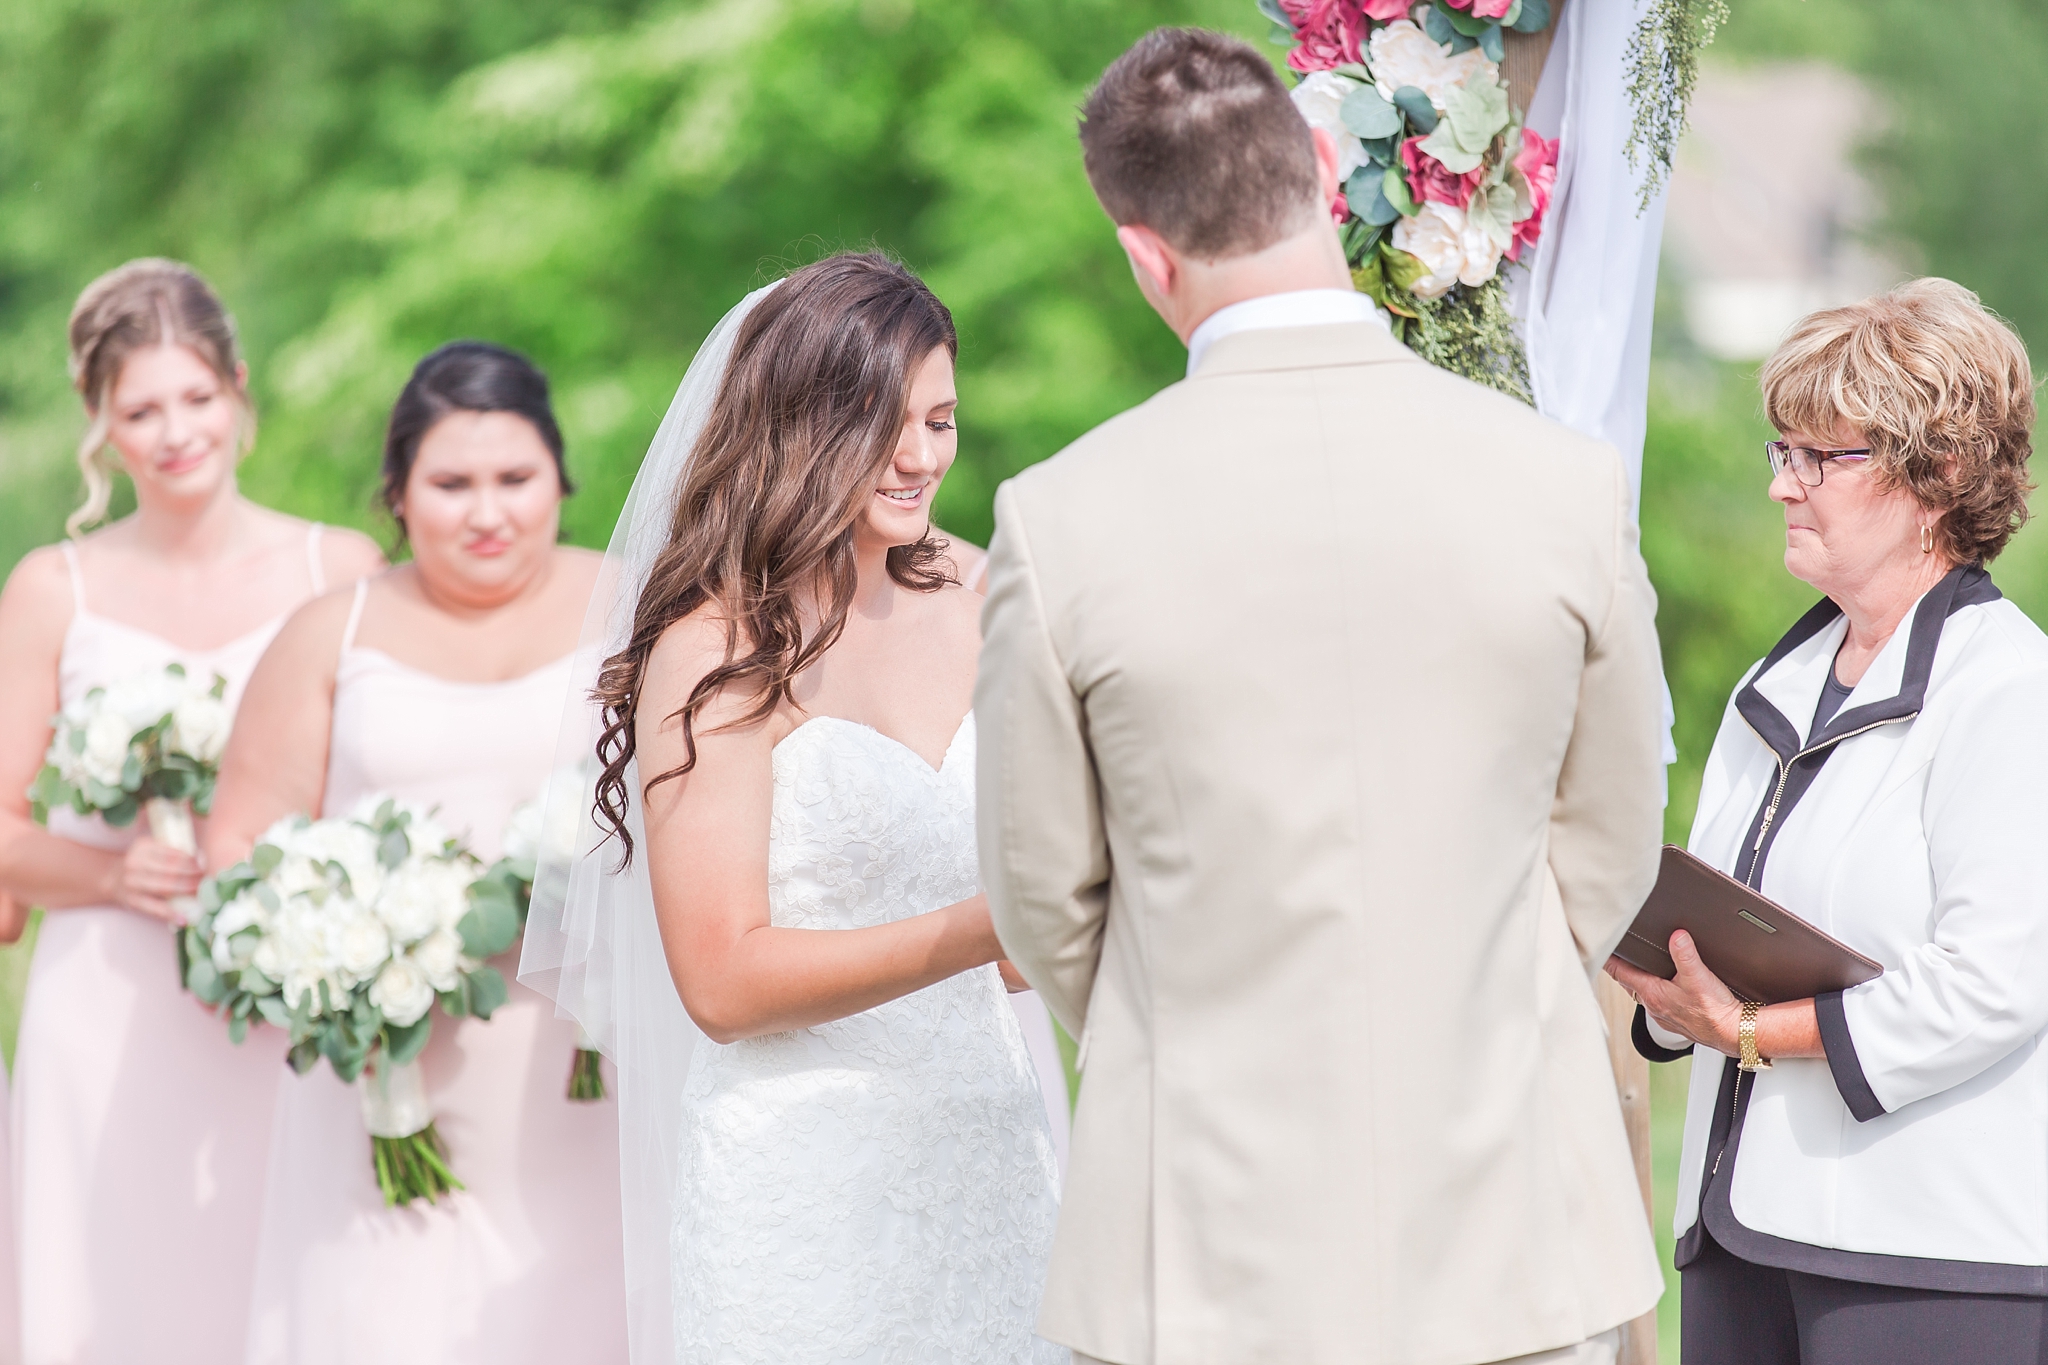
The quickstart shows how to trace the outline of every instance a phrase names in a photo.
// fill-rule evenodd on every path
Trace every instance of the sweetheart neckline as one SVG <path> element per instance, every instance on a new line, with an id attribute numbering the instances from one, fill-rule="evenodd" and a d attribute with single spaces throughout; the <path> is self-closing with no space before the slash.
<path id="1" fill-rule="evenodd" d="M 225 654 L 267 633 L 274 635 L 292 613 L 291 609 L 270 618 L 256 627 L 219 645 L 203 648 L 194 648 L 182 645 L 156 631 L 92 611 L 75 608 L 66 635 L 82 623 L 95 622 L 122 630 L 167 647 L 176 658 L 196 658 Z"/>
<path id="2" fill-rule="evenodd" d="M 944 775 L 960 742 L 974 716 L 971 708 L 962 718 L 946 748 L 939 764 L 935 766 L 918 751 L 907 743 L 871 725 L 850 718 L 826 714 L 814 715 L 797 726 L 775 744 L 771 750 L 771 758 L 798 734 L 819 722 L 832 721 L 871 734 L 914 759 L 921 768 L 934 777 Z"/>

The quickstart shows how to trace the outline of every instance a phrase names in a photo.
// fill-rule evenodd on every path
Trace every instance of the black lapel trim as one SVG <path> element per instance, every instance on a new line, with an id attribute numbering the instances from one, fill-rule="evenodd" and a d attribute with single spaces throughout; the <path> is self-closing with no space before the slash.
<path id="1" fill-rule="evenodd" d="M 1981 565 L 1966 565 L 1952 571 L 1926 593 L 1915 612 L 1898 693 L 1838 713 L 1809 743 L 1801 741 L 1803 730 L 1765 698 L 1755 684 L 1787 656 L 1842 615 L 1839 606 L 1825 598 L 1806 613 L 1776 645 L 1737 695 L 1736 708 L 1779 760 L 1782 778 L 1759 806 L 1742 844 L 1751 856 L 1740 877 L 1751 888 L 1760 888 L 1763 867 L 1789 814 L 1808 791 L 1840 740 L 1873 726 L 1912 717 L 1921 709 L 1946 619 L 1964 607 L 1996 601 L 2003 596 Z"/>

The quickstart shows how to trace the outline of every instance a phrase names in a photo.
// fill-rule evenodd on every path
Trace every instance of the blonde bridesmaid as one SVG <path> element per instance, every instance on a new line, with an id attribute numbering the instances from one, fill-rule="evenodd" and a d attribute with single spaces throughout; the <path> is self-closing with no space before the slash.
<path id="1" fill-rule="evenodd" d="M 11 1177 L 23 1360 L 29 1365 L 218 1363 L 241 1352 L 253 1274 L 270 1116 L 282 1051 L 274 1037 L 233 1047 L 220 1024 L 180 988 L 173 940 L 174 900 L 195 890 L 200 863 L 140 833 L 54 810 L 47 829 L 32 823 L 24 792 L 43 761 L 53 713 L 97 685 L 172 663 L 226 677 L 231 702 L 286 615 L 308 598 L 379 567 L 383 558 L 365 536 L 316 526 L 255 505 L 237 493 L 235 469 L 256 430 L 231 321 L 206 283 L 185 265 L 140 259 L 99 278 L 82 294 L 70 321 L 71 370 L 90 424 L 78 453 L 89 493 L 62 542 L 24 557 L 0 600 L 0 889 L 16 936 L 25 905 L 46 907 L 26 990 L 12 1084 Z M 134 483 L 137 511 L 87 536 L 80 532 L 106 515 L 111 489 L 108 452 Z"/>
<path id="2" fill-rule="evenodd" d="M 560 504 L 568 488 L 545 380 L 522 356 L 484 343 L 459 342 L 422 360 L 395 407 L 385 448 L 385 500 L 411 546 L 413 561 L 301 609 L 257 667 L 226 762 L 207 848 L 217 861 L 242 856 L 270 822 L 291 812 L 342 813 L 373 792 L 428 805 L 485 860 L 496 858 L 508 816 L 547 782 L 570 681 L 572 658 L 600 557 L 556 544 Z M 565 1098 L 576 1034 L 545 998 L 516 983 L 517 945 L 498 963 L 512 994 L 488 1022 L 438 1018 L 420 1065 L 451 1164 L 467 1188 L 433 1205 L 383 1206 L 356 1093 L 325 1066 L 282 1083 L 248 1359 L 266 1365 L 520 1365 L 625 1361 L 625 1302 L 616 1106 Z"/>

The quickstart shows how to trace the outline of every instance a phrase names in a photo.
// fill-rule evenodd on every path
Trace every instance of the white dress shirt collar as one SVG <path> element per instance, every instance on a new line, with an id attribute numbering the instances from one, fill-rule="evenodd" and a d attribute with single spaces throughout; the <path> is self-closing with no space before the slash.
<path id="1" fill-rule="evenodd" d="M 1216 310 L 1195 329 L 1188 341 L 1188 374 L 1192 377 L 1209 347 L 1224 336 L 1246 331 L 1364 321 L 1369 320 L 1386 326 L 1370 296 L 1347 289 L 1321 288 L 1273 294 L 1245 300 Z"/>

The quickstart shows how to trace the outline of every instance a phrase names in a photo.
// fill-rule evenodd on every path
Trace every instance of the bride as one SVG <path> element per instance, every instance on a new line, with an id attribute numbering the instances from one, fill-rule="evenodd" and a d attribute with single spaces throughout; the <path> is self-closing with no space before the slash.
<path id="1" fill-rule="evenodd" d="M 595 807 L 605 837 L 569 870 L 559 934 L 529 947 L 524 971 L 609 1042 L 620 1059 L 628 1154 L 658 1133 L 651 1183 L 667 1210 L 672 1359 L 690 1362 L 1059 1362 L 1068 1354 L 1032 1335 L 1058 1199 L 1054 1157 L 1034 1070 L 1004 991 L 1009 975 L 978 882 L 974 836 L 974 682 L 979 598 L 950 579 L 928 515 L 957 447 L 951 314 L 913 274 L 881 256 L 845 254 L 818 262 L 751 296 L 704 346 L 643 468 L 610 556 L 619 581 L 594 607 L 606 630 Z M 606 998 L 605 973 L 632 974 L 630 916 L 649 907 L 673 988 L 702 1036 L 681 1066 L 687 1023 Z M 646 1264 L 629 1270 L 637 1312 L 649 1306 Z M 551 898 L 544 868 L 533 912 L 544 923 Z M 648 1198 L 628 1169 L 628 1210 Z"/>

